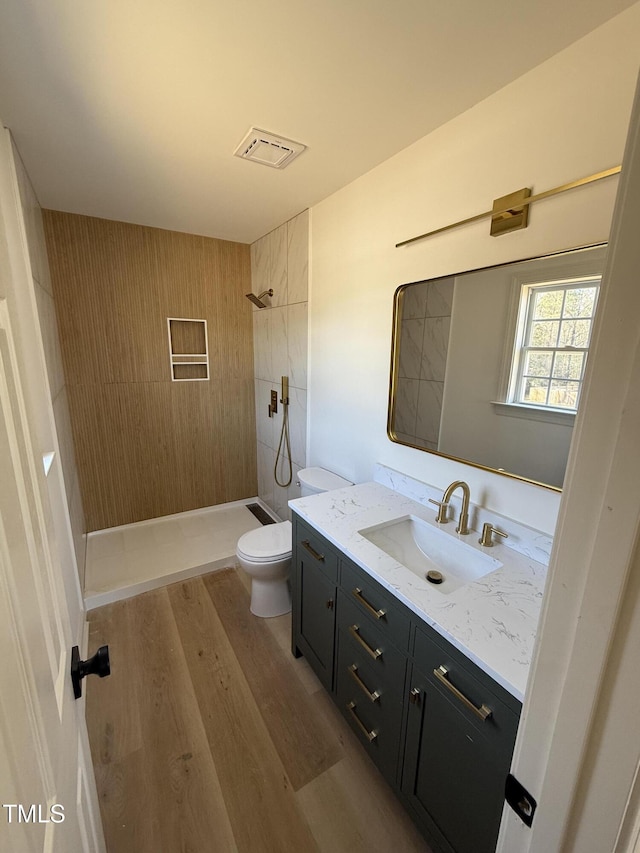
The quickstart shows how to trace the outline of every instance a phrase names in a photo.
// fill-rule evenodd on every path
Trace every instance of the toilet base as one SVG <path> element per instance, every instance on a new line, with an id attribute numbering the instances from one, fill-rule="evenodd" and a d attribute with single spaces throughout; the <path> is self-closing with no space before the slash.
<path id="1" fill-rule="evenodd" d="M 268 618 L 280 616 L 291 611 L 291 595 L 287 579 L 263 581 L 252 577 L 251 582 L 251 596 L 250 611 L 255 615 L 262 618 Z"/>

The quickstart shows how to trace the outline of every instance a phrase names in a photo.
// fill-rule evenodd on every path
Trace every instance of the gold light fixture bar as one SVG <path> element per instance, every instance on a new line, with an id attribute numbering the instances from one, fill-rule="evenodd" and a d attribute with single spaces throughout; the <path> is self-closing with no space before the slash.
<path id="1" fill-rule="evenodd" d="M 491 217 L 495 219 L 507 219 L 511 216 L 522 216 L 522 211 L 534 202 L 613 176 L 621 172 L 621 165 L 608 169 L 525 198 L 519 198 L 516 205 L 512 205 L 501 210 L 492 209 L 476 215 L 416 236 L 395 244 L 397 248 L 408 245 L 415 242 L 482 219 Z M 527 227 L 521 225 L 517 227 Z"/>

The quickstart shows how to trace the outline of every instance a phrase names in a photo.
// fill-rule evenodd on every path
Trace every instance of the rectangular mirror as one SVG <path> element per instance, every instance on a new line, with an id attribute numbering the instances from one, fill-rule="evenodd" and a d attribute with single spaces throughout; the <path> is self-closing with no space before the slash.
<path id="1" fill-rule="evenodd" d="M 575 417 L 579 403 L 607 245 L 602 244 L 400 286 L 395 292 L 391 372 L 387 432 L 392 441 L 558 490 L 562 487 Z"/>

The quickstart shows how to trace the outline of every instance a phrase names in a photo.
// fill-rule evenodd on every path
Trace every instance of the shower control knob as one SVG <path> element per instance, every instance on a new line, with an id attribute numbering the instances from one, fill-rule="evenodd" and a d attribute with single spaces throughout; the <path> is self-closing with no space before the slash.
<path id="1" fill-rule="evenodd" d="M 81 681 L 86 675 L 95 674 L 102 678 L 110 675 L 110 662 L 108 645 L 104 645 L 98 649 L 94 656 L 84 661 L 81 660 L 78 646 L 72 647 L 71 670 L 71 676 L 73 685 L 74 695 L 76 699 L 80 698 L 82 694 L 82 688 Z"/>

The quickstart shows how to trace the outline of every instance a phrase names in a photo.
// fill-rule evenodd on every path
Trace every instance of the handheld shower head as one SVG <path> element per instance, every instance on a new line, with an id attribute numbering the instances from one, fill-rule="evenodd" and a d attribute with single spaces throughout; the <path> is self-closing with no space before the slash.
<path id="1" fill-rule="evenodd" d="M 257 296 L 252 293 L 246 294 L 246 298 L 247 298 L 256 306 L 261 309 L 267 307 L 266 303 L 262 301 L 264 296 L 273 297 L 273 289 L 269 289 L 264 291 Z"/>

